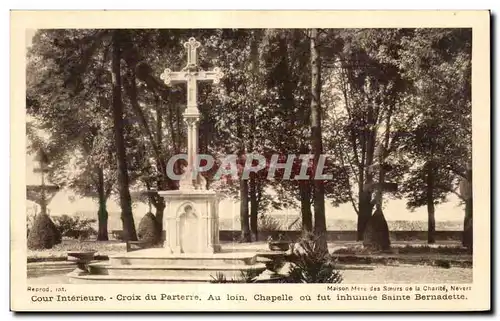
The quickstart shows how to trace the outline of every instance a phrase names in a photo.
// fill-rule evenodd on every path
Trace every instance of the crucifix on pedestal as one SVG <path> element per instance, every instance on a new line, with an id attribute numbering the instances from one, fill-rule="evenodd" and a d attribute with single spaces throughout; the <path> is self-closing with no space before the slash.
<path id="1" fill-rule="evenodd" d="M 203 177 L 199 173 L 196 169 L 196 164 L 198 152 L 198 124 L 200 116 L 197 103 L 197 81 L 213 81 L 216 85 L 224 75 L 217 66 L 211 71 L 204 71 L 200 69 L 197 63 L 197 49 L 202 45 L 192 37 L 183 45 L 187 50 L 187 64 L 180 72 L 174 72 L 167 68 L 160 76 L 166 85 L 178 83 L 186 83 L 187 87 L 187 107 L 183 115 L 185 121 L 187 125 L 187 166 L 180 182 L 180 189 L 186 190 L 195 189 L 206 189 Z"/>
<path id="2" fill-rule="evenodd" d="M 187 167 L 182 175 L 178 190 L 157 191 L 159 195 L 166 200 L 166 209 L 163 224 L 166 228 L 164 247 L 167 253 L 179 254 L 204 253 L 215 253 L 220 251 L 219 236 L 218 211 L 220 195 L 214 191 L 207 190 L 205 180 L 199 172 L 198 153 L 198 124 L 200 116 L 197 104 L 197 81 L 212 81 L 217 84 L 224 75 L 219 68 L 215 68 L 211 71 L 205 71 L 200 69 L 197 63 L 197 49 L 202 45 L 191 37 L 184 45 L 187 50 L 187 64 L 180 72 L 173 72 L 166 68 L 160 77 L 168 85 L 175 83 L 186 83 L 187 89 L 187 107 L 183 115 L 185 121 L 187 125 Z"/>

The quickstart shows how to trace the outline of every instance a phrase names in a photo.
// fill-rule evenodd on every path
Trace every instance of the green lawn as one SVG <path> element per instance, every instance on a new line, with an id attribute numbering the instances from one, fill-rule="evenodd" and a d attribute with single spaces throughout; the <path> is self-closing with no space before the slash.
<path id="1" fill-rule="evenodd" d="M 126 251 L 126 244 L 120 241 L 108 241 L 104 242 L 88 241 L 64 240 L 61 244 L 56 245 L 54 248 L 45 250 L 27 250 L 28 262 L 44 261 L 49 260 L 66 260 L 68 251 L 96 251 L 96 255 L 108 255 L 118 253 L 122 253 Z M 429 255 L 433 254 L 448 255 L 469 255 L 466 250 L 462 248 L 458 242 L 452 241 L 444 241 L 430 246 L 423 242 L 402 242 L 393 242 L 392 247 L 392 254 L 397 255 L 407 255 L 414 254 Z M 340 254 L 348 254 L 359 255 L 374 254 L 364 251 L 361 242 L 343 241 L 337 242 L 330 242 L 329 245 L 330 252 Z M 262 242 L 246 243 L 221 242 L 222 248 L 238 251 L 267 251 L 268 247 L 267 242 Z"/>
<path id="2" fill-rule="evenodd" d="M 329 251 L 345 258 L 338 261 L 344 264 L 359 264 L 359 259 L 368 256 L 369 260 L 364 263 L 374 267 L 374 270 L 343 270 L 344 282 L 349 284 L 378 283 L 467 283 L 472 282 L 472 271 L 471 266 L 472 256 L 464 251 L 457 242 L 443 242 L 430 246 L 423 242 L 393 242 L 391 253 L 368 253 L 362 250 L 360 242 L 337 242 L 329 244 Z M 93 250 L 99 255 L 108 255 L 126 252 L 126 244 L 118 241 L 110 241 L 106 242 L 66 240 L 49 250 L 35 251 L 28 251 L 28 262 L 47 261 L 63 261 L 67 259 L 67 252 L 78 250 L 82 251 Z M 226 250 L 242 252 L 257 252 L 268 251 L 267 242 L 242 243 L 222 242 L 222 247 Z M 63 284 L 69 282 L 65 274 L 42 274 L 29 277 L 29 284 Z M 436 260 L 448 260 L 455 263 L 447 268 L 436 266 Z M 469 264 L 456 264 L 456 261 L 464 261 Z M 348 257 L 354 257 L 354 261 L 350 262 Z"/>
<path id="3" fill-rule="evenodd" d="M 68 251 L 96 251 L 96 255 L 108 255 L 116 253 L 121 253 L 126 251 L 126 244 L 118 241 L 109 241 L 103 242 L 89 241 L 63 240 L 62 243 L 55 246 L 51 249 L 41 250 L 28 250 L 27 253 L 28 262 L 51 260 L 66 260 Z"/>

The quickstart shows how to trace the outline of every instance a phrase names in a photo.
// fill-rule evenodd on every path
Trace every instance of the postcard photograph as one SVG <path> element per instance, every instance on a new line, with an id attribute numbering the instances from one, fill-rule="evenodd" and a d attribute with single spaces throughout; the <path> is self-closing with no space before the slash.
<path id="1" fill-rule="evenodd" d="M 18 311 L 95 311 L 118 310 L 153 311 L 315 311 L 490 310 L 490 189 L 489 12 L 482 12 L 177 12 L 17 12 L 11 12 L 12 34 L 21 37 L 12 42 L 12 118 L 11 309 Z"/>

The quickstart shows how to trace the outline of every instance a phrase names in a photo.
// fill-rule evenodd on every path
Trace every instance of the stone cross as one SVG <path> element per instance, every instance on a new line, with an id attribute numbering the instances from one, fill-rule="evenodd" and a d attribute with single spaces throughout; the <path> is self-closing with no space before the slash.
<path id="1" fill-rule="evenodd" d="M 205 71 L 200 69 L 197 62 L 197 49 L 202 45 L 192 37 L 183 45 L 187 50 L 187 64 L 180 72 L 174 72 L 167 68 L 159 77 L 168 85 L 179 83 L 186 83 L 187 87 L 187 107 L 183 115 L 185 121 L 187 125 L 187 159 L 188 164 L 186 169 L 180 182 L 180 189 L 205 189 L 202 176 L 196 171 L 193 173 L 194 163 L 197 159 L 198 149 L 198 131 L 199 113 L 197 101 L 197 81 L 211 81 L 215 84 L 219 83 L 220 79 L 224 76 L 220 68 L 216 67 L 211 71 Z"/>
<path id="2" fill-rule="evenodd" d="M 38 160 L 39 164 L 39 168 L 35 168 L 34 171 L 36 173 L 41 173 L 41 179 L 40 190 L 41 192 L 39 201 L 42 215 L 43 214 L 48 214 L 47 211 L 47 188 L 45 182 L 45 176 L 48 171 L 47 167 L 49 163 L 49 161 L 47 155 L 43 149 L 39 149 L 36 159 Z"/>
<path id="3" fill-rule="evenodd" d="M 382 198 L 382 194 L 385 192 L 397 192 L 398 188 L 398 184 L 393 182 L 389 182 L 385 181 L 385 173 L 389 172 L 392 168 L 392 165 L 386 162 L 383 156 L 384 150 L 383 146 L 379 146 L 374 153 L 374 157 L 377 161 L 371 165 L 369 169 L 372 173 L 376 174 L 376 173 L 380 174 L 382 171 L 382 182 L 367 182 L 364 186 L 364 190 L 367 191 L 375 192 L 374 199 L 373 201 L 374 205 L 381 206 Z"/>

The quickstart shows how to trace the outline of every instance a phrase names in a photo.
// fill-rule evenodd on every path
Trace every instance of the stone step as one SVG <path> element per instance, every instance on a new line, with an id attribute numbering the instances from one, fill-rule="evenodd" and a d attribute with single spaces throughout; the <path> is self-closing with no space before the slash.
<path id="1" fill-rule="evenodd" d="M 27 277 L 35 277 L 53 275 L 57 275 L 66 274 L 74 270 L 76 268 L 74 267 L 68 267 L 66 268 L 49 268 L 41 270 L 28 270 L 27 273 Z"/>
<path id="2" fill-rule="evenodd" d="M 52 262 L 49 261 L 45 262 L 36 262 L 27 264 L 27 277 L 36 277 L 46 275 L 51 275 L 68 273 L 76 268 L 76 263 L 72 262 L 64 261 L 60 261 Z"/>
<path id="3" fill-rule="evenodd" d="M 75 284 L 146 284 L 178 283 L 208 283 L 213 280 L 211 277 L 181 276 L 171 276 L 167 277 L 157 276 L 120 276 L 98 275 L 85 275 L 81 276 L 74 276 L 70 277 L 70 283 Z"/>
<path id="4" fill-rule="evenodd" d="M 113 255 L 109 257 L 109 264 L 114 266 L 133 265 L 169 265 L 192 266 L 204 265 L 207 266 L 216 266 L 229 265 L 240 266 L 253 265 L 257 263 L 257 257 L 256 253 L 240 252 L 224 252 L 212 254 L 206 253 L 171 254 L 160 248 L 139 250 L 122 254 Z"/>
<path id="5" fill-rule="evenodd" d="M 135 276 L 139 277 L 146 276 L 177 277 L 177 276 L 196 277 L 216 277 L 217 273 L 221 273 L 228 279 L 240 277 L 243 272 L 251 272 L 255 271 L 259 273 L 265 270 L 266 268 L 265 264 L 259 263 L 252 265 L 233 265 L 229 264 L 217 265 L 182 265 L 178 264 L 168 265 L 115 265 L 103 263 L 95 263 L 88 266 L 91 275 L 127 276 Z M 182 263 L 190 263 L 185 261 Z"/>
<path id="6" fill-rule="evenodd" d="M 28 269 L 32 268 L 33 269 L 52 268 L 53 267 L 76 267 L 76 263 L 75 262 L 67 261 L 46 261 L 44 262 L 38 262 L 28 263 L 27 265 Z"/>

